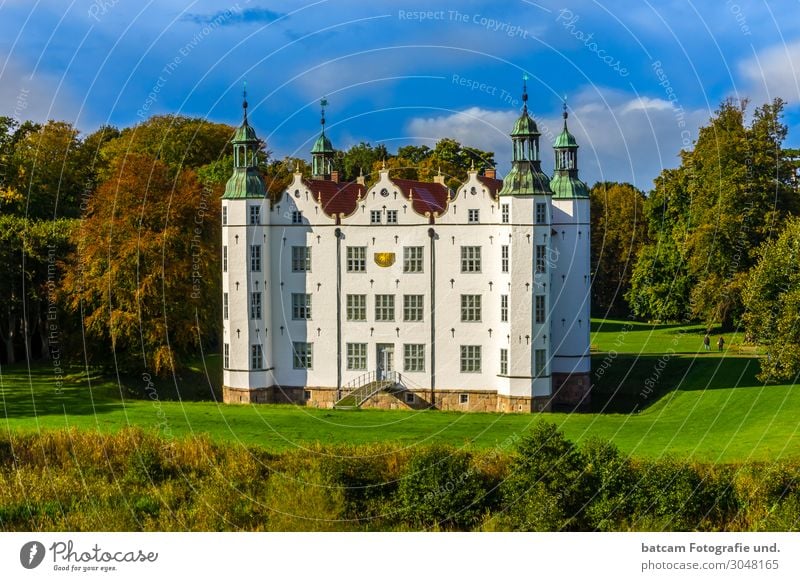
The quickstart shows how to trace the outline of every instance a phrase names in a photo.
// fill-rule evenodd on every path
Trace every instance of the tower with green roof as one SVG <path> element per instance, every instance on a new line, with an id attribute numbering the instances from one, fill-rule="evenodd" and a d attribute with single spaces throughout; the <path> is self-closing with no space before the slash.
<path id="1" fill-rule="evenodd" d="M 552 194 L 548 177 L 541 169 L 539 143 L 540 133 L 536 123 L 528 111 L 527 74 L 523 78 L 522 111 L 510 134 L 512 145 L 512 165 L 498 194 L 500 217 L 500 229 L 498 257 L 502 264 L 501 275 L 508 278 L 499 298 L 513 316 L 508 317 L 508 342 L 502 355 L 507 361 L 507 372 L 500 376 L 501 391 L 509 394 L 511 402 L 520 397 L 549 399 L 551 392 L 550 367 L 551 350 L 549 306 L 550 274 L 550 206 Z"/>
<path id="2" fill-rule="evenodd" d="M 312 164 L 312 178 L 322 180 L 331 180 L 334 152 L 331 142 L 325 134 L 325 108 L 328 103 L 324 97 L 320 102 L 321 108 L 321 133 L 315 142 L 311 150 Z"/>
<path id="3" fill-rule="evenodd" d="M 258 168 L 258 152 L 261 145 L 255 131 L 248 123 L 246 89 L 243 96 L 243 119 L 232 138 L 234 160 L 232 174 L 228 181 L 221 201 L 222 211 L 223 396 L 225 401 L 247 403 L 267 400 L 268 389 L 274 382 L 268 369 L 272 369 L 271 318 L 270 300 L 272 280 L 269 274 L 271 253 L 267 230 L 270 220 L 270 203 L 263 178 Z"/>
<path id="4" fill-rule="evenodd" d="M 553 178 L 550 183 L 552 191 L 552 250 L 557 259 L 553 262 L 552 277 L 552 314 L 551 319 L 553 347 L 552 374 L 554 395 L 560 403 L 574 407 L 585 407 L 588 403 L 590 384 L 590 359 L 589 355 L 590 335 L 590 204 L 588 187 L 578 177 L 578 142 L 569 131 L 567 106 L 564 102 L 563 117 L 563 129 L 554 142 L 555 166 Z"/>

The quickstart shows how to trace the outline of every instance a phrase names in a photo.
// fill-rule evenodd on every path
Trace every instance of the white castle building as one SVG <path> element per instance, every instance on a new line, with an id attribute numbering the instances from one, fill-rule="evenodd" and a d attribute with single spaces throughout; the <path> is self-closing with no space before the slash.
<path id="1" fill-rule="evenodd" d="M 386 168 L 369 188 L 362 179 L 341 184 L 332 168 L 334 151 L 323 129 L 312 150 L 312 180 L 297 173 L 280 197 L 269 197 L 255 159 L 259 143 L 244 108 L 244 119 L 233 139 L 235 167 L 222 199 L 222 267 L 224 402 L 295 403 L 319 407 L 435 408 L 480 411 L 542 411 L 560 405 L 575 407 L 588 403 L 590 383 L 590 207 L 587 187 L 578 178 L 576 139 L 568 132 L 566 107 L 563 131 L 555 141 L 555 173 L 552 180 L 540 170 L 539 130 L 527 110 L 527 93 L 523 93 L 524 108 L 512 131 L 512 168 L 503 181 L 495 178 L 494 170 L 470 171 L 467 180 L 453 192 L 440 175 L 431 183 L 394 178 Z"/>

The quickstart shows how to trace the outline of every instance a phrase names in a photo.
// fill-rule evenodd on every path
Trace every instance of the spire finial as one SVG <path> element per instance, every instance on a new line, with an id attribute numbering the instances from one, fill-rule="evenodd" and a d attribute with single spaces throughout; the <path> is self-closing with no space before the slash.
<path id="1" fill-rule="evenodd" d="M 523 91 L 522 95 L 523 105 L 523 111 L 527 113 L 527 102 L 528 98 L 527 89 L 527 83 L 528 77 L 527 73 L 523 73 Z"/>
<path id="2" fill-rule="evenodd" d="M 323 97 L 320 102 L 321 108 L 321 120 L 322 132 L 324 135 L 325 122 L 326 124 L 325 115 L 325 108 L 328 104 L 327 98 Z"/>
<path id="3" fill-rule="evenodd" d="M 471 161 L 471 170 L 474 170 L 475 168 L 474 157 Z"/>
<path id="4" fill-rule="evenodd" d="M 247 97 L 247 83 L 246 79 L 243 83 L 243 104 L 242 102 L 243 110 L 243 118 L 244 124 L 247 124 L 247 110 L 248 106 Z"/>
<path id="5" fill-rule="evenodd" d="M 382 163 L 382 169 L 386 169 L 386 160 L 387 159 L 383 158 Z"/>
<path id="6" fill-rule="evenodd" d="M 568 116 L 567 105 L 567 97 L 568 96 L 564 95 L 563 100 L 563 111 L 562 115 L 566 126 L 566 121 Z"/>

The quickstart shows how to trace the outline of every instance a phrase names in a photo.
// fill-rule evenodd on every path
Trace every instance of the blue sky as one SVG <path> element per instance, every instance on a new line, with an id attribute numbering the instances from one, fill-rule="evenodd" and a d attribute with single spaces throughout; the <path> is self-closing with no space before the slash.
<path id="1" fill-rule="evenodd" d="M 340 149 L 363 140 L 394 148 L 407 143 L 429 143 L 446 136 L 495 152 L 501 174 L 507 170 L 510 150 L 507 134 L 519 112 L 522 74 L 528 73 L 529 107 L 541 126 L 544 168 L 553 168 L 549 142 L 560 129 L 561 97 L 567 95 L 571 130 L 579 140 L 582 175 L 590 184 L 599 179 L 630 181 L 647 191 L 662 168 L 676 166 L 678 149 L 690 145 L 721 100 L 728 96 L 749 97 L 755 105 L 778 95 L 788 102 L 789 145 L 800 144 L 800 1 L 763 1 L 559 2 L 518 0 L 461 2 L 417 1 L 406 2 L 321 0 L 313 3 L 248 1 L 0 0 L 0 113 L 23 119 L 67 119 L 86 132 L 106 123 L 127 127 L 152 114 L 176 112 L 234 124 L 239 121 L 242 81 L 248 80 L 251 121 L 276 155 L 306 155 L 319 129 L 319 98 L 328 97 L 328 134 Z"/>

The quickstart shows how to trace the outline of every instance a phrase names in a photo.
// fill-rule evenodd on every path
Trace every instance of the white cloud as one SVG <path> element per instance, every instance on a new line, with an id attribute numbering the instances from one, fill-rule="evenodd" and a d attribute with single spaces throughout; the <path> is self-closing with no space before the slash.
<path id="1" fill-rule="evenodd" d="M 795 42 L 771 47 L 758 52 L 752 57 L 739 64 L 739 71 L 743 79 L 744 90 L 739 92 L 744 96 L 748 96 L 758 105 L 777 97 L 781 98 L 791 105 L 800 104 L 800 40 Z"/>
<path id="2" fill-rule="evenodd" d="M 582 178 L 590 185 L 598 180 L 629 181 L 646 191 L 652 188 L 652 180 L 665 168 L 677 166 L 680 148 L 691 147 L 699 126 L 708 120 L 710 113 L 705 110 L 680 111 L 661 98 L 633 96 L 627 93 L 605 89 L 592 88 L 583 91 L 570 101 L 572 112 L 569 119 L 569 128 L 580 144 L 579 163 Z M 510 141 L 508 135 L 519 111 L 494 111 L 473 107 L 461 111 L 435 116 L 414 118 L 407 124 L 407 133 L 410 139 L 426 143 L 444 137 L 452 137 L 464 144 L 494 151 L 500 173 L 505 173 L 510 166 Z M 539 116 L 533 111 L 541 134 L 541 154 L 544 170 L 551 173 L 553 156 L 550 145 L 563 126 L 559 112 Z"/>
<path id="3" fill-rule="evenodd" d="M 26 120 L 42 122 L 52 119 L 65 120 L 75 124 L 79 108 L 73 98 L 67 94 L 63 86 L 59 90 L 59 78 L 38 73 L 33 75 L 12 58 L 0 54 L 0 115 L 12 117 L 20 123 Z"/>

